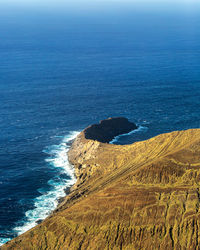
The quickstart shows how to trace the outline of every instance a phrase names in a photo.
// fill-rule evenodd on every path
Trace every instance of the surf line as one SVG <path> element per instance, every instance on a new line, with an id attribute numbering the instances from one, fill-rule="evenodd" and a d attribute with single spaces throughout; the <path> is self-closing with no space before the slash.
<path id="1" fill-rule="evenodd" d="M 140 125 L 138 128 L 133 130 L 128 133 L 122 134 L 117 136 L 112 139 L 114 140 L 112 140 L 108 143 L 112 144 L 116 143 L 121 137 L 127 136 L 137 133 L 141 132 L 145 132 L 149 129 L 147 127 L 143 126 Z"/>
<path id="2" fill-rule="evenodd" d="M 35 226 L 41 221 L 45 219 L 53 210 L 55 210 L 59 203 L 59 199 L 65 197 L 66 195 L 65 189 L 72 186 L 76 181 L 76 179 L 73 166 L 69 163 L 67 153 L 68 152 L 72 142 L 77 136 L 81 132 L 75 131 L 71 131 L 68 135 L 64 136 L 60 144 L 58 145 L 54 145 L 47 147 L 42 151 L 48 155 L 45 161 L 52 166 L 59 169 L 58 174 L 53 178 L 48 181 L 48 186 L 51 187 L 47 190 L 41 188 L 37 190 L 42 194 L 34 199 L 34 209 L 26 211 L 25 216 L 19 224 L 23 225 L 17 226 L 12 231 L 18 235 L 18 236 L 27 231 Z"/>

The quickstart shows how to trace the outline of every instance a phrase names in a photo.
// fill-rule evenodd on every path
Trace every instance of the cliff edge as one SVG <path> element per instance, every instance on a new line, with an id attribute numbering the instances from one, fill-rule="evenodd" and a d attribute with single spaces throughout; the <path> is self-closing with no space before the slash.
<path id="1" fill-rule="evenodd" d="M 60 205 L 56 211 L 39 225 L 4 245 L 1 249 L 103 249 L 200 249 L 200 143 L 200 128 L 183 131 L 176 131 L 171 133 L 163 134 L 142 142 L 136 142 L 131 145 L 114 145 L 102 142 L 90 137 L 86 137 L 86 130 L 82 131 L 74 142 L 69 153 L 69 159 L 74 164 L 78 180 L 71 192 Z"/>

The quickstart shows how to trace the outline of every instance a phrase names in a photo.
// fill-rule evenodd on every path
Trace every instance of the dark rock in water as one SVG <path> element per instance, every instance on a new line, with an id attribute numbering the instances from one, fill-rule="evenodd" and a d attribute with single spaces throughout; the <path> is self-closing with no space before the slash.
<path id="1" fill-rule="evenodd" d="M 67 196 L 70 192 L 71 187 L 66 187 L 64 190 L 64 191 Z"/>
<path id="2" fill-rule="evenodd" d="M 59 198 L 57 199 L 58 203 L 59 204 L 63 202 L 64 201 L 64 197 Z"/>
<path id="3" fill-rule="evenodd" d="M 65 194 L 68 195 L 70 193 L 71 185 L 70 187 L 66 187 L 64 190 Z M 62 197 L 57 199 L 58 203 L 58 204 L 62 203 L 65 199 L 66 198 Z"/>
<path id="4" fill-rule="evenodd" d="M 115 118 L 109 118 L 105 120 L 100 121 L 100 123 L 99 124 L 95 124 L 88 127 L 84 130 L 85 138 L 87 139 L 96 140 L 100 142 L 107 143 L 108 143 L 115 137 L 121 134 L 129 133 L 131 131 L 135 129 L 137 129 L 137 127 L 134 123 L 130 122 L 129 122 L 127 118 L 119 117 Z"/>
<path id="5" fill-rule="evenodd" d="M 35 222 L 38 224 L 42 223 L 42 221 L 44 220 L 40 219 Z"/>

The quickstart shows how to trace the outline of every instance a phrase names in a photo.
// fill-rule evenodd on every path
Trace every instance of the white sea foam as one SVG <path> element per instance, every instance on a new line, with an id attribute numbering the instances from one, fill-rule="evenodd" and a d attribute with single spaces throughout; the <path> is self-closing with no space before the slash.
<path id="1" fill-rule="evenodd" d="M 1 246 L 10 240 L 12 239 L 10 238 L 0 238 L 0 246 Z"/>
<path id="2" fill-rule="evenodd" d="M 149 129 L 147 127 L 143 126 L 140 125 L 138 128 L 133 130 L 128 133 L 122 134 L 115 137 L 114 138 L 111 142 L 110 140 L 110 144 L 114 144 L 115 143 L 122 137 L 131 135 L 137 133 L 138 133 L 142 132 L 140 133 L 145 132 Z"/>
<path id="3" fill-rule="evenodd" d="M 66 136 L 62 140 L 61 144 L 48 147 L 43 151 L 50 156 L 45 161 L 53 166 L 60 169 L 60 174 L 66 174 L 70 179 L 60 178 L 58 175 L 54 178 L 49 180 L 48 183 L 51 187 L 50 191 L 45 191 L 45 189 L 37 189 L 42 194 L 34 199 L 34 209 L 29 210 L 25 213 L 25 217 L 23 220 L 23 225 L 14 228 L 13 231 L 19 235 L 25 232 L 33 227 L 37 225 L 37 221 L 45 219 L 58 205 L 58 199 L 66 196 L 65 188 L 71 186 L 75 183 L 76 179 L 74 174 L 74 170 L 71 164 L 69 163 L 67 155 L 70 146 L 69 143 L 80 133 L 75 131 L 70 133 Z M 4 243 L 7 241 L 3 242 Z"/>

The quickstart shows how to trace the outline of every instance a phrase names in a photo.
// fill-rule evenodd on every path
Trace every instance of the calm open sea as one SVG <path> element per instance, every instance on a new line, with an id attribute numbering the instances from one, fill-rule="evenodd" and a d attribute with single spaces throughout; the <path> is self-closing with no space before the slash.
<path id="1" fill-rule="evenodd" d="M 4 8 L 1 12 L 0 21 L 0 242 L 4 243 L 15 236 L 24 232 L 36 224 L 38 220 L 45 218 L 57 205 L 57 199 L 65 195 L 64 188 L 75 183 L 73 169 L 69 164 L 66 156 L 71 140 L 76 136 L 77 132 L 89 125 L 102 119 L 114 116 L 124 116 L 141 126 L 138 132 L 118 138 L 118 144 L 131 143 L 137 140 L 142 140 L 169 131 L 200 127 L 200 14 L 197 9 L 166 8 L 150 10 L 125 6 L 124 8 L 104 8 L 100 10 L 84 12 L 29 10 Z"/>

